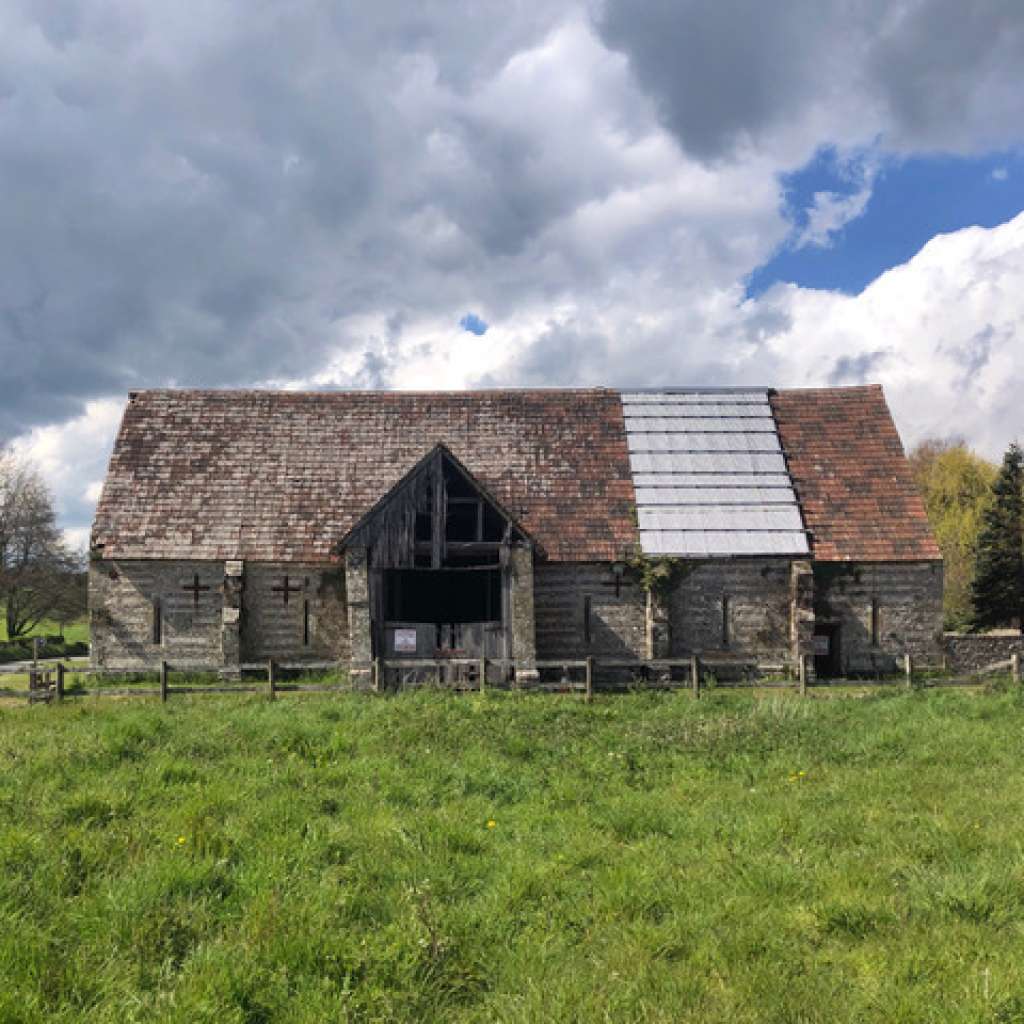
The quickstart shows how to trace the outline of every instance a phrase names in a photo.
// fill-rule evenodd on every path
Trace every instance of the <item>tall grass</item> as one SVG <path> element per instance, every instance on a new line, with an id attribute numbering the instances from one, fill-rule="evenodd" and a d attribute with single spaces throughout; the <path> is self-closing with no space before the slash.
<path id="1" fill-rule="evenodd" d="M 485 697 L 420 693 L 381 699 L 363 695 L 280 699 L 179 697 L 165 707 L 132 701 L 0 710 L 0 1017 L 1 1021 L 516 1021 L 1024 1021 L 1023 706 L 1016 694 L 894 693 L 855 700 L 756 699 L 745 694 L 643 694 L 595 700 L 490 693 Z"/>

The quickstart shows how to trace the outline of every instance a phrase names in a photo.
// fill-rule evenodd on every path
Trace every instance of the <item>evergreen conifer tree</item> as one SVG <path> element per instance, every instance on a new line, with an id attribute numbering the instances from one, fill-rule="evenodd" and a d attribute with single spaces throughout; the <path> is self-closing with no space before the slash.
<path id="1" fill-rule="evenodd" d="M 975 627 L 986 628 L 1018 624 L 1024 612 L 1024 454 L 1018 444 L 1012 443 L 1007 451 L 993 487 L 993 501 L 984 514 L 978 541 L 975 577 L 972 586 Z"/>

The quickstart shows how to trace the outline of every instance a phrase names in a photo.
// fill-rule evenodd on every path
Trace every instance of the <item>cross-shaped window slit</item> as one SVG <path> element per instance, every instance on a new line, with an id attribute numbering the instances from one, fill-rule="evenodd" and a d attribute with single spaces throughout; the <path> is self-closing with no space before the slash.
<path id="1" fill-rule="evenodd" d="M 210 586 L 200 584 L 198 573 L 194 573 L 193 583 L 184 585 L 182 589 L 186 591 L 191 592 L 193 596 L 194 608 L 198 610 L 200 593 L 211 590 Z"/>
<path id="2" fill-rule="evenodd" d="M 291 586 L 289 575 L 284 575 L 282 584 L 271 588 L 273 592 L 282 594 L 283 598 L 283 604 L 287 606 L 289 603 L 290 594 L 301 592 L 303 588 L 298 584 Z"/>

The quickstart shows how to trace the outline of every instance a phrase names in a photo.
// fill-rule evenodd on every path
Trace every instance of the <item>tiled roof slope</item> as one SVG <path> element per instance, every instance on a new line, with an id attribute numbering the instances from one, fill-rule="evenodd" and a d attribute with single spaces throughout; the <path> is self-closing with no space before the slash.
<path id="1" fill-rule="evenodd" d="M 811 537 L 813 558 L 820 561 L 891 561 L 936 560 L 941 557 L 880 385 L 858 387 L 777 391 L 770 397 L 782 444 Z"/>
<path id="2" fill-rule="evenodd" d="M 432 393 L 153 390 L 134 393 L 126 409 L 97 511 L 91 543 L 109 557 L 330 561 L 338 540 L 439 441 L 443 443 L 528 532 L 550 559 L 572 561 L 616 559 L 636 545 L 635 501 L 619 393 L 606 390 L 497 391 Z"/>

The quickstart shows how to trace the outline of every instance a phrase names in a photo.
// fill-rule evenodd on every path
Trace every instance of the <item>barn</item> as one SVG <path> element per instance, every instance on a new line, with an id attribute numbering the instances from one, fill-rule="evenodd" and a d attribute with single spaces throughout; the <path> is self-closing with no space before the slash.
<path id="1" fill-rule="evenodd" d="M 220 667 L 228 675 L 253 662 L 334 660 L 351 665 L 357 679 L 373 658 L 486 657 L 505 662 L 523 684 L 535 678 L 537 660 L 588 656 L 638 660 L 696 654 L 759 666 L 789 666 L 809 654 L 819 676 L 886 671 L 905 653 L 927 658 L 940 649 L 943 566 L 880 386 L 819 389 L 543 389 L 448 392 L 203 390 L 150 389 L 129 395 L 91 534 L 89 581 L 93 665 L 127 670 L 169 662 Z"/>

